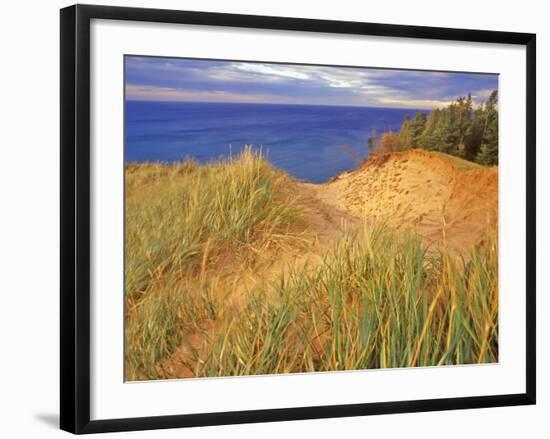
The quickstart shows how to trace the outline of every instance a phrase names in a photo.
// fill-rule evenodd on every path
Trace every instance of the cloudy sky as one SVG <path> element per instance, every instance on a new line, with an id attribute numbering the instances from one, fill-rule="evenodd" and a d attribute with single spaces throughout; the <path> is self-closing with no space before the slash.
<path id="1" fill-rule="evenodd" d="M 368 68 L 329 67 L 263 63 L 139 57 L 127 56 L 125 60 L 126 66 L 126 98 L 130 100 L 180 101 L 271 103 L 392 107 L 424 109 L 429 109 L 445 105 L 457 97 L 471 93 L 474 102 L 480 103 L 488 97 L 491 91 L 498 87 L 498 75 L 375 69 Z"/>

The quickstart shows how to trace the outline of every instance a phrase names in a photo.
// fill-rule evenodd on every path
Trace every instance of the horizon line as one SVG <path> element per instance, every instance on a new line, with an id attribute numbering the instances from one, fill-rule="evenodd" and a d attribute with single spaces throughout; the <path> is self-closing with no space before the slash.
<path id="1" fill-rule="evenodd" d="M 204 101 L 182 100 L 167 100 L 145 99 L 133 99 L 125 96 L 123 100 L 130 102 L 144 102 L 167 103 L 186 103 L 209 104 L 231 104 L 254 105 L 278 105 L 282 106 L 286 105 L 295 106 L 333 107 L 360 108 L 395 109 L 425 111 L 430 111 L 441 107 L 428 108 L 412 107 L 383 106 L 371 105 L 359 105 L 337 104 L 320 104 L 298 103 L 263 102 L 253 102 L 231 101 Z"/>

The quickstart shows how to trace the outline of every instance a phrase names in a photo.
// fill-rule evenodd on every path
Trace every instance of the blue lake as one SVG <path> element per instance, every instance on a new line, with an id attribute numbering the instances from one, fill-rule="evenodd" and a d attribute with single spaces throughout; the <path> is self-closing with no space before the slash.
<path id="1" fill-rule="evenodd" d="M 414 110 L 406 109 L 332 106 L 214 103 L 126 101 L 125 161 L 159 161 L 168 162 L 192 158 L 202 163 L 236 154 L 247 144 L 261 149 L 272 163 L 297 178 L 317 183 L 324 182 L 343 171 L 354 169 L 360 161 L 368 156 L 368 139 L 374 129 L 380 131 L 399 130 L 405 114 L 413 115 Z"/>

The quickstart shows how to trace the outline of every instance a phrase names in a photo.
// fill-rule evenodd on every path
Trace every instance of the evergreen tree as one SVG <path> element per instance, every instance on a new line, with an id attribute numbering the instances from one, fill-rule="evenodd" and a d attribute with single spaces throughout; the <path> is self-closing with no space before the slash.
<path id="1" fill-rule="evenodd" d="M 435 149 L 448 154 L 457 155 L 458 149 L 459 133 L 456 125 L 454 122 L 454 114 L 450 111 L 444 111 L 439 123 L 434 132 L 434 144 L 436 145 Z"/>
<path id="2" fill-rule="evenodd" d="M 485 116 L 482 106 L 474 111 L 466 132 L 465 147 L 465 159 L 473 161 L 479 153 L 482 142 L 485 123 Z"/>
<path id="3" fill-rule="evenodd" d="M 469 93 L 467 97 L 460 97 L 450 106 L 450 110 L 453 114 L 455 120 L 453 125 L 455 128 L 455 133 L 457 137 L 456 152 L 460 157 L 466 158 L 468 155 L 467 139 L 472 117 L 472 103 L 471 94 Z"/>
<path id="4" fill-rule="evenodd" d="M 404 150 L 414 148 L 419 148 L 438 151 L 457 156 L 486 165 L 498 165 L 498 98 L 497 93 L 495 89 L 484 104 L 474 109 L 472 98 L 470 94 L 465 97 L 458 97 L 455 101 L 444 108 L 432 110 L 427 117 L 423 111 L 416 111 L 412 119 L 407 114 L 404 119 L 398 135 L 398 143 L 395 133 L 387 137 L 386 142 L 394 150 L 397 144 L 399 149 Z M 369 140 L 369 145 L 374 148 L 374 142 Z"/>
<path id="5" fill-rule="evenodd" d="M 497 90 L 494 89 L 485 105 L 484 111 L 485 115 L 485 122 L 480 150 L 476 157 L 476 161 L 481 164 L 488 165 L 498 165 L 498 99 Z"/>
<path id="6" fill-rule="evenodd" d="M 408 115 L 405 115 L 401 128 L 399 132 L 399 136 L 401 148 L 404 150 L 412 148 L 412 137 L 411 132 L 410 119 Z"/>
<path id="7" fill-rule="evenodd" d="M 498 150 L 488 144 L 482 144 L 479 152 L 476 158 L 476 162 L 483 165 L 489 166 L 498 164 Z"/>
<path id="8" fill-rule="evenodd" d="M 421 111 L 417 111 L 414 116 L 410 123 L 410 142 L 411 148 L 416 148 L 421 147 L 420 142 L 421 137 L 426 125 L 427 118 L 425 113 Z"/>
<path id="9" fill-rule="evenodd" d="M 430 150 L 437 150 L 437 143 L 435 135 L 436 130 L 441 121 L 442 111 L 438 109 L 433 109 L 430 113 L 427 119 L 425 127 L 423 132 L 420 137 L 419 142 L 423 149 Z"/>

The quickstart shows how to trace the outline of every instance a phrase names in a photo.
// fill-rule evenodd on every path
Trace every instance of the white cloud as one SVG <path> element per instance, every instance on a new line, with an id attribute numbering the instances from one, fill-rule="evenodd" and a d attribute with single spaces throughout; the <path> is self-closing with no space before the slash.
<path id="1" fill-rule="evenodd" d="M 478 90 L 474 92 L 473 91 L 471 95 L 473 99 L 477 101 L 484 101 L 488 99 L 491 94 L 494 90 L 495 89 L 490 88 L 488 89 Z"/>
<path id="2" fill-rule="evenodd" d="M 250 63 L 233 63 L 232 66 L 238 70 L 246 72 L 258 73 L 259 74 L 271 76 L 279 76 L 285 78 L 290 78 L 295 79 L 306 80 L 310 78 L 309 76 L 298 68 L 288 67 L 277 65 L 270 65 Z"/>
<path id="3" fill-rule="evenodd" d="M 423 109 L 428 109 L 441 108 L 449 105 L 452 101 L 443 100 L 427 99 L 412 99 L 404 97 L 405 98 L 380 97 L 378 102 L 384 106 L 387 106 L 400 108 Z"/>

